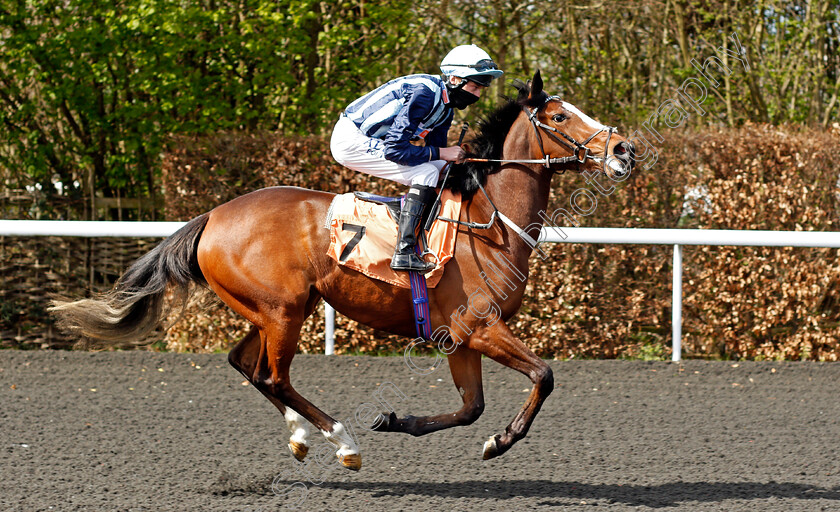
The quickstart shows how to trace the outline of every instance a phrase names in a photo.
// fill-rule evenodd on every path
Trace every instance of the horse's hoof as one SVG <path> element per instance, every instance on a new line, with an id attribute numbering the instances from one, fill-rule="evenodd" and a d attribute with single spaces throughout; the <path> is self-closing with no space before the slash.
<path id="1" fill-rule="evenodd" d="M 495 457 L 499 455 L 499 452 L 497 442 L 501 436 L 495 435 L 485 442 L 483 448 L 483 460 L 488 460 Z"/>
<path id="2" fill-rule="evenodd" d="M 361 466 L 361 454 L 349 454 L 347 455 L 338 455 L 338 459 L 341 464 L 345 467 L 351 470 L 356 471 L 360 470 Z"/>
<path id="3" fill-rule="evenodd" d="M 308 452 L 309 447 L 303 443 L 291 440 L 288 445 L 289 448 L 293 456 L 299 461 L 303 461 L 306 456 Z"/>
<path id="4" fill-rule="evenodd" d="M 370 429 L 379 432 L 385 432 L 389 430 L 390 425 L 396 421 L 396 415 L 393 413 L 387 416 L 381 413 L 376 417 Z"/>

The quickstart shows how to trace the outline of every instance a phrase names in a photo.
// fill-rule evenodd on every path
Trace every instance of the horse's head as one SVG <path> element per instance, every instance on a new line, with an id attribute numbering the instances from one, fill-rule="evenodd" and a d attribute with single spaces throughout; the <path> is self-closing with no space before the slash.
<path id="1" fill-rule="evenodd" d="M 615 128 L 602 125 L 572 105 L 556 96 L 549 96 L 543 89 L 543 83 L 538 70 L 531 81 L 527 84 L 520 82 L 517 86 L 519 93 L 518 103 L 523 107 L 533 127 L 533 135 L 536 141 L 532 149 L 532 158 L 543 160 L 547 168 L 556 169 L 574 168 L 580 172 L 589 171 L 601 171 L 615 181 L 622 181 L 629 175 L 635 163 L 635 149 L 632 143 L 616 133 Z"/>

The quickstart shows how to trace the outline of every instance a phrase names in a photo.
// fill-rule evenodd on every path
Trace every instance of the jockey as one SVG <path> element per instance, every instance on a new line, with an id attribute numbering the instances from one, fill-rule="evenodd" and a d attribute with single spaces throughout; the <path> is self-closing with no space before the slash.
<path id="1" fill-rule="evenodd" d="M 449 52 L 440 64 L 443 76 L 416 74 L 394 79 L 351 103 L 341 115 L 333 130 L 330 146 L 333 157 L 342 165 L 354 170 L 410 186 L 402 208 L 399 223 L 399 237 L 391 265 L 393 270 L 428 272 L 436 266 L 420 258 L 415 251 L 417 240 L 416 232 L 425 208 L 434 198 L 440 172 L 447 162 L 456 162 L 463 158 L 463 150 L 457 146 L 447 147 L 447 136 L 455 108 L 461 110 L 476 102 L 492 80 L 503 74 L 485 51 L 474 45 L 460 45 Z"/>

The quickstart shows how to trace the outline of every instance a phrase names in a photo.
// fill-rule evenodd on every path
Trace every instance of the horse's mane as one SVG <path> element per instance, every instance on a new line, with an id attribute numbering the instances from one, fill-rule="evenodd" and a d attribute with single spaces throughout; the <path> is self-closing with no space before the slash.
<path id="1" fill-rule="evenodd" d="M 531 97 L 532 90 L 530 81 L 528 84 L 516 79 L 512 85 L 519 91 L 516 99 L 507 98 L 504 104 L 479 121 L 476 136 L 467 142 L 470 150 L 467 156 L 476 158 L 497 159 L 501 157 L 504 142 L 512 125 L 521 112 L 523 106 L 532 107 L 541 106 L 549 96 L 542 90 L 541 80 L 534 91 L 534 97 Z M 452 164 L 450 174 L 443 187 L 450 189 L 454 192 L 460 192 L 463 200 L 469 200 L 479 189 L 479 183 L 485 186 L 488 175 L 498 172 L 501 168 L 500 163 L 488 163 L 470 162 L 462 164 Z"/>

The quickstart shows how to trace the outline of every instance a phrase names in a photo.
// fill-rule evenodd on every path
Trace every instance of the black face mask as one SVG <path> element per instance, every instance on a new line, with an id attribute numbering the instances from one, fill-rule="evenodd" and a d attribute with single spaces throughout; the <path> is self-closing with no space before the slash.
<path id="1" fill-rule="evenodd" d="M 454 108 L 461 110 L 465 109 L 468 106 L 478 101 L 479 97 L 465 90 L 461 87 L 457 87 L 449 90 L 449 105 Z"/>

